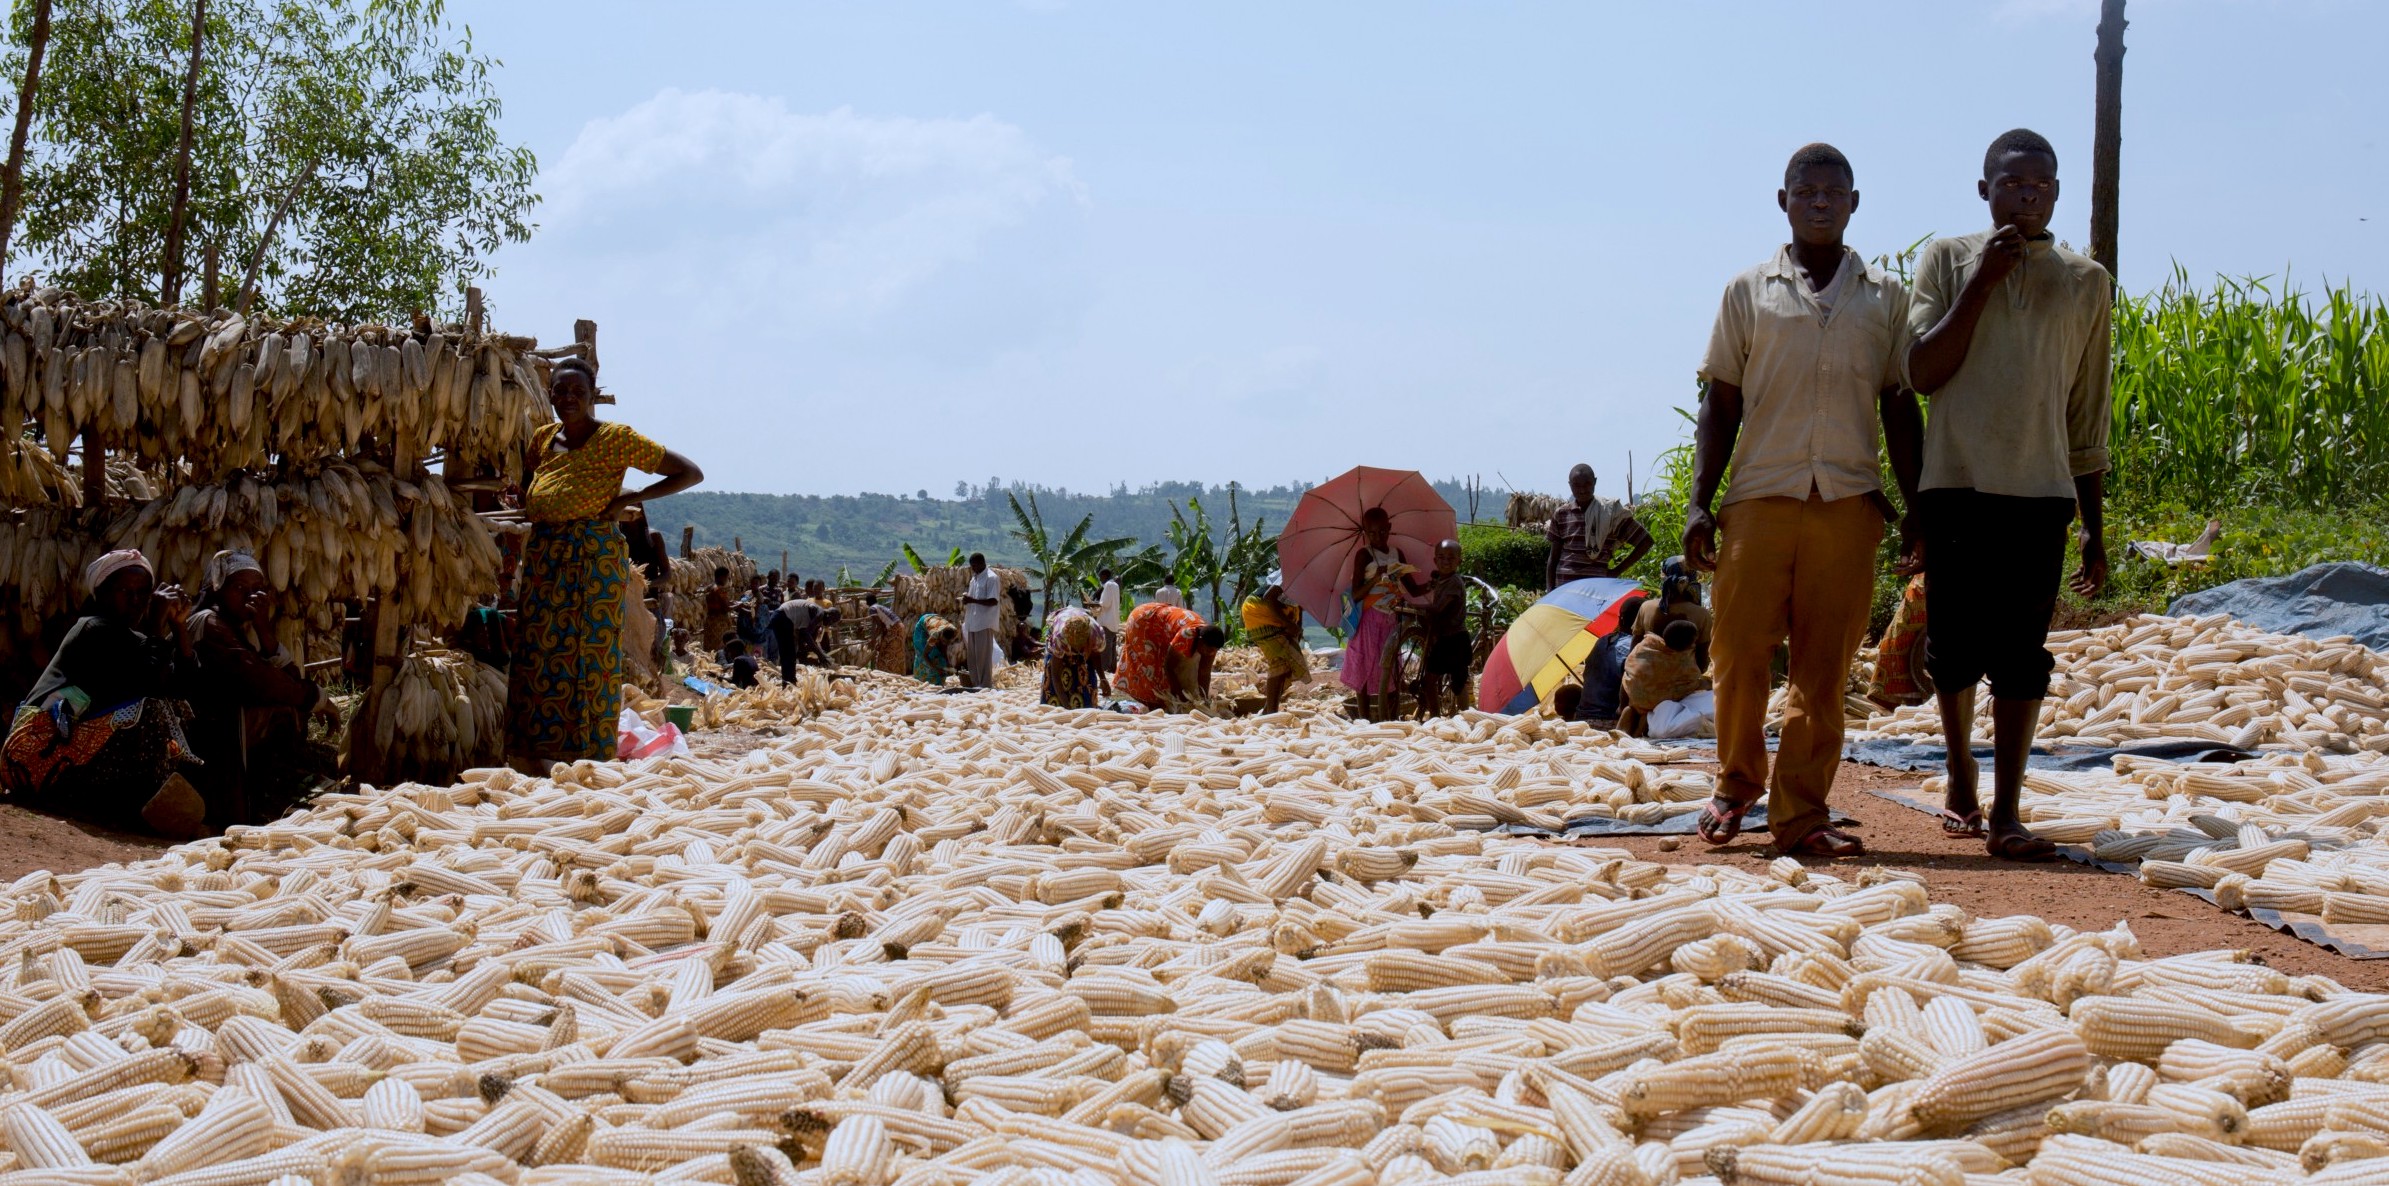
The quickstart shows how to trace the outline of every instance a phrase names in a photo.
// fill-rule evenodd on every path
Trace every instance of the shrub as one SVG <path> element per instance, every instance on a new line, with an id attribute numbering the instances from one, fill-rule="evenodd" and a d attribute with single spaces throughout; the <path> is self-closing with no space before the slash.
<path id="1" fill-rule="evenodd" d="M 1458 529 L 1463 552 L 1462 572 L 1495 586 L 1541 590 L 1549 555 L 1549 543 L 1540 533 L 1515 529 L 1499 524 L 1462 524 Z"/>

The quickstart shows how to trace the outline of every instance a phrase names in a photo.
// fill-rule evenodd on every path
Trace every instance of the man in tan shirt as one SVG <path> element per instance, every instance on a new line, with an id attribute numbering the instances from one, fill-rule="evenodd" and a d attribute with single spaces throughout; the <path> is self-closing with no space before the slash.
<path id="1" fill-rule="evenodd" d="M 1859 840 L 1831 827 L 1827 796 L 1842 754 L 1844 685 L 1871 608 L 1875 552 L 1891 510 L 1880 489 L 1879 420 L 1904 497 L 1914 490 L 1922 430 L 1915 403 L 1901 391 L 1899 366 L 1906 340 L 1909 296 L 1896 280 L 1865 264 L 1842 240 L 1860 200 L 1848 160 L 1830 145 L 1810 144 L 1793 154 L 1777 197 L 1789 220 L 1793 241 L 1727 286 L 1700 375 L 1707 386 L 1696 430 L 1694 493 L 1683 541 L 1688 564 L 1716 571 L 1711 647 L 1722 779 L 1698 826 L 1705 841 L 1722 845 L 1737 836 L 1745 814 L 1764 794 L 1776 847 L 1787 854 L 1839 857 L 1863 853 Z M 1771 783 L 1764 725 L 1774 650 L 1789 638 L 1789 697 Z M 1730 458 L 1733 478 L 1722 509 L 1710 511 Z"/>
<path id="2" fill-rule="evenodd" d="M 1918 508 L 1925 541 L 1927 667 L 1936 683 L 1949 759 L 1945 832 L 1986 838 L 1991 854 L 2013 860 L 2049 860 L 2056 848 L 2022 827 L 2018 810 L 2027 757 L 2054 662 L 2045 642 L 2065 564 L 2065 528 L 2079 514 L 2080 569 L 2072 588 L 2087 598 L 2103 587 L 2108 572 L 2103 527 L 2103 475 L 2109 465 L 2111 279 L 2096 262 L 2056 246 L 2047 226 L 2059 191 L 2056 155 L 2044 137 L 2021 128 L 1999 136 L 1987 151 L 1977 193 L 1988 202 L 1993 229 L 1931 243 L 1919 260 L 1909 322 L 1915 340 L 1904 362 L 1909 386 L 1932 400 Z M 1994 801 L 1987 820 L 1979 809 L 1976 761 L 1970 749 L 1977 683 L 1987 676 L 1994 701 Z"/>

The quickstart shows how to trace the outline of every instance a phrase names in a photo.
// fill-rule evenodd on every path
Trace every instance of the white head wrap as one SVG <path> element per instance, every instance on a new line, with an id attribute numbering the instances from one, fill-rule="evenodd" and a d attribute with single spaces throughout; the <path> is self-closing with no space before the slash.
<path id="1" fill-rule="evenodd" d="M 250 552 L 239 550 L 224 550 L 216 553 L 207 563 L 204 578 L 208 588 L 221 590 L 234 574 L 244 571 L 256 572 L 263 576 L 264 568 Z"/>
<path id="2" fill-rule="evenodd" d="M 91 561 L 84 571 L 84 580 L 87 592 L 95 594 L 110 577 L 127 569 L 137 568 L 154 576 L 154 568 L 138 549 L 121 549 L 109 552 Z"/>

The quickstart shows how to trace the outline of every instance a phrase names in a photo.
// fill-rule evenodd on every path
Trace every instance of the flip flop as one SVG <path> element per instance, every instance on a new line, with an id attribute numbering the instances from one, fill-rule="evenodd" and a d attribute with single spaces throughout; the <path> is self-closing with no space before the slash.
<path id="1" fill-rule="evenodd" d="M 1985 818 L 1982 812 L 1978 810 L 1961 816 L 1953 810 L 1945 808 L 1940 813 L 1942 830 L 1946 837 L 1954 839 L 1982 838 L 1986 836 Z"/>
<path id="2" fill-rule="evenodd" d="M 1703 841 L 1713 846 L 1721 846 L 1734 840 L 1740 833 L 1747 813 L 1756 805 L 1756 801 L 1739 802 L 1720 796 L 1712 796 L 1701 812 L 1695 829 Z"/>
<path id="3" fill-rule="evenodd" d="M 1816 857 L 1832 859 L 1865 856 L 1863 841 L 1840 830 L 1828 826 L 1815 829 L 1790 844 L 1779 846 L 1779 850 L 1783 855 Z"/>
<path id="4" fill-rule="evenodd" d="M 2020 828 L 2013 831 L 1999 832 L 1988 836 L 1987 847 L 1989 854 L 1998 859 L 2019 862 L 2046 862 L 2059 856 L 2057 845 Z"/>

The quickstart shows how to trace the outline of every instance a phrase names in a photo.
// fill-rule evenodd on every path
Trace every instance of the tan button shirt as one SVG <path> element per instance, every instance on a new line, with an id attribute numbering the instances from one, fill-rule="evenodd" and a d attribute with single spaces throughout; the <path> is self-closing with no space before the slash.
<path id="1" fill-rule="evenodd" d="M 1704 380 L 1731 383 L 1743 391 L 1744 413 L 1724 502 L 1778 496 L 1805 499 L 1812 490 L 1828 501 L 1880 491 L 1878 395 L 1886 387 L 1898 385 L 1907 339 L 1909 294 L 1898 282 L 1846 249 L 1831 309 L 1819 301 L 1787 245 L 1769 260 L 1736 277 L 1726 288 L 1700 374 Z"/>
<path id="2" fill-rule="evenodd" d="M 1964 362 L 1942 389 L 1930 393 L 1921 489 L 1962 488 L 2016 497 L 2075 498 L 2074 477 L 2109 469 L 2111 282 L 2098 263 L 2043 240 L 2028 243 L 2026 258 L 2003 280 L 1984 308 Z M 1921 336 L 1943 318 L 1978 268 L 1991 230 L 1929 243 L 1918 261 L 1909 318 L 1913 336 Z"/>

